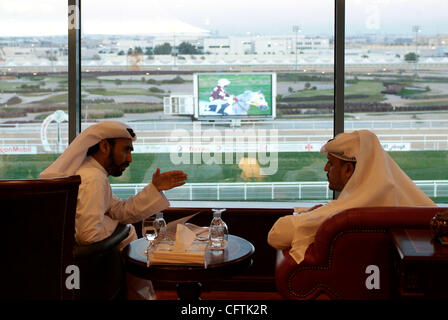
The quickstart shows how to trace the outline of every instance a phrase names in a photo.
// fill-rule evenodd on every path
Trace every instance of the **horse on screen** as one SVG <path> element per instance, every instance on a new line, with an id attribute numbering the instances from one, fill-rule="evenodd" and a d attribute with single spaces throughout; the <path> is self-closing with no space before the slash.
<path id="1" fill-rule="evenodd" d="M 253 106 L 257 107 L 261 111 L 267 110 L 269 107 L 264 95 L 261 90 L 256 92 L 250 91 L 248 90 L 243 93 L 235 97 L 233 96 L 229 97 L 229 99 L 220 101 L 215 100 L 215 101 L 208 103 L 206 102 L 202 104 L 202 115 L 247 115 L 250 107 Z"/>

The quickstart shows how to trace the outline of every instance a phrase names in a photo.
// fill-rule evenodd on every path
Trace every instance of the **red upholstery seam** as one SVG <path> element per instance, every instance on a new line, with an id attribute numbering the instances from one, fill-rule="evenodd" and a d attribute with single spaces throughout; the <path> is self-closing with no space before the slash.
<path id="1" fill-rule="evenodd" d="M 291 274 L 288 278 L 288 287 L 289 293 L 299 298 L 304 298 L 309 295 L 314 291 L 322 287 L 326 289 L 336 297 L 341 299 L 341 296 L 331 289 L 325 285 L 319 284 L 310 289 L 307 293 L 303 294 L 296 293 L 292 287 L 292 278 L 294 278 L 298 272 L 306 270 L 330 270 L 332 265 L 333 252 L 334 244 L 339 237 L 347 233 L 387 233 L 387 229 L 353 229 L 351 230 L 345 230 L 340 232 L 334 237 L 330 247 L 330 252 L 328 260 L 328 264 L 325 266 L 313 266 L 299 267 L 291 273 Z"/>

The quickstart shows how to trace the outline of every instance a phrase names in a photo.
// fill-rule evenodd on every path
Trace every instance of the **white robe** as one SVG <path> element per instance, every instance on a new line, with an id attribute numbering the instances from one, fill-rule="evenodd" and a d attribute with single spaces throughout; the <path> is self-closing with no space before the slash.
<path id="1" fill-rule="evenodd" d="M 77 242 L 82 245 L 100 241 L 111 235 L 119 223 L 135 223 L 170 206 L 164 194 L 158 191 L 152 183 L 146 186 L 141 192 L 127 200 L 121 200 L 113 195 L 106 170 L 92 157 L 86 157 L 89 148 L 104 139 L 111 138 L 126 138 L 136 141 L 136 136 L 131 127 L 124 123 L 116 121 L 103 121 L 90 126 L 78 135 L 59 158 L 40 174 L 40 178 L 49 178 L 69 176 L 76 174 L 81 176 L 81 184 L 79 188 L 75 224 L 75 237 Z M 128 273 L 126 277 L 128 299 L 156 299 L 155 294 L 150 281 L 138 278 Z M 137 239 L 135 229 L 131 226 L 131 231 L 128 237 L 119 244 L 120 251 L 130 242 Z"/>
<path id="2" fill-rule="evenodd" d="M 268 235 L 268 243 L 275 248 L 281 250 L 291 247 L 290 254 L 298 264 L 303 261 L 306 250 L 310 244 L 314 242 L 314 237 L 319 227 L 325 220 L 333 215 L 346 209 L 358 207 L 389 206 L 436 206 L 434 202 L 423 193 L 399 167 L 382 147 L 376 135 L 366 129 L 349 133 L 342 133 L 322 147 L 321 153 L 336 153 L 348 158 L 355 158 L 357 163 L 353 174 L 343 189 L 337 200 L 331 202 L 310 212 L 282 217 L 274 224 Z"/>
<path id="3" fill-rule="evenodd" d="M 148 185 L 140 192 L 136 195 L 126 200 L 122 200 L 113 195 L 109 181 L 107 172 L 93 157 L 87 157 L 75 174 L 81 175 L 81 184 L 79 188 L 75 225 L 75 233 L 76 241 L 80 244 L 88 244 L 100 241 L 111 235 L 119 223 L 125 224 L 136 223 L 151 215 L 163 210 L 169 207 L 169 203 L 164 194 L 158 191 L 152 183 Z M 133 227 L 131 233 L 119 246 L 123 247 L 137 238 Z"/>

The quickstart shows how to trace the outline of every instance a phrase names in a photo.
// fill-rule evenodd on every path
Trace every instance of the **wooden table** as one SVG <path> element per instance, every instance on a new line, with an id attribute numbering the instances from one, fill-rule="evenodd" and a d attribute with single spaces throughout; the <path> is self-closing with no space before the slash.
<path id="1" fill-rule="evenodd" d="M 203 266 L 179 264 L 159 265 L 146 266 L 146 257 L 143 253 L 146 249 L 147 245 L 147 241 L 142 238 L 132 242 L 124 250 L 127 271 L 138 277 L 151 280 L 161 280 L 177 283 L 177 291 L 179 299 L 184 300 L 192 300 L 200 298 L 201 286 L 201 282 L 215 280 L 233 276 L 238 274 L 244 270 L 252 264 L 252 257 L 255 251 L 254 247 L 249 241 L 237 236 L 229 235 L 227 248 L 222 251 L 206 250 L 204 258 L 207 262 L 207 269 Z"/>
<path id="2" fill-rule="evenodd" d="M 398 286 L 400 298 L 417 298 L 430 299 L 439 298 L 448 299 L 448 246 L 444 246 L 432 238 L 429 228 L 427 229 L 392 229 L 391 232 L 393 242 L 397 253 L 395 263 L 396 268 L 399 280 Z"/>

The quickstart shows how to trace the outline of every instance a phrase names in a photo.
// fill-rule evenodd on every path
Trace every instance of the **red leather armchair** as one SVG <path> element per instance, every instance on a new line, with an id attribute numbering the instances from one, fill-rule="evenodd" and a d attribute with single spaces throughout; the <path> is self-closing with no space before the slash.
<path id="1" fill-rule="evenodd" d="M 76 290 L 67 288 L 66 281 L 70 274 L 65 272 L 67 267 L 74 264 L 72 251 L 74 246 L 75 218 L 78 189 L 81 181 L 80 175 L 50 179 L 0 180 L 0 195 L 2 226 L 0 234 L 0 242 L 2 246 L 2 260 L 0 264 L 0 300 L 68 300 L 75 299 Z"/>
<path id="2" fill-rule="evenodd" d="M 389 232 L 390 228 L 429 228 L 430 220 L 435 214 L 447 210 L 441 207 L 370 207 L 368 208 L 354 208 L 343 211 L 326 220 L 317 231 L 314 243 L 309 246 L 301 263 L 297 264 L 289 254 L 289 250 L 278 251 L 275 275 L 276 285 L 279 293 L 286 299 L 394 299 L 397 281 L 394 268 L 393 245 Z M 380 289 L 367 289 L 366 280 L 372 274 L 366 268 L 371 265 L 378 266 Z"/>

